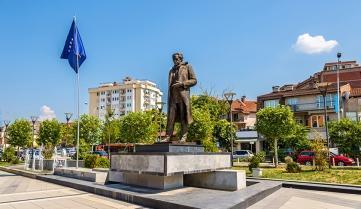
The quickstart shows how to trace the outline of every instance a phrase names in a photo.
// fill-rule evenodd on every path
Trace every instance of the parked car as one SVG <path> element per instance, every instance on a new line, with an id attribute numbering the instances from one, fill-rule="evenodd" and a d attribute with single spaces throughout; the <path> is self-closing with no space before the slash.
<path id="1" fill-rule="evenodd" d="M 350 166 L 356 163 L 355 162 L 353 159 L 340 155 L 336 155 L 331 152 L 330 153 L 330 162 L 328 163 L 332 164 L 334 158 L 335 164 L 335 165 L 342 166 Z M 298 163 L 310 166 L 313 164 L 314 152 L 315 151 L 304 150 L 306 151 L 302 151 L 297 157 L 297 161 Z"/>
<path id="2" fill-rule="evenodd" d="M 70 147 L 66 148 L 67 155 L 70 157 L 74 156 L 76 153 L 76 148 L 74 147 Z"/>
<path id="3" fill-rule="evenodd" d="M 2 149 L 0 149 L 0 161 L 2 158 L 2 153 L 3 153 Z"/>
<path id="4" fill-rule="evenodd" d="M 104 158 L 108 158 L 108 153 L 102 150 L 98 151 L 93 151 L 92 154 L 99 155 L 99 156 Z"/>
<path id="5" fill-rule="evenodd" d="M 253 151 L 247 150 L 238 150 L 234 152 L 233 157 L 234 159 L 243 158 L 249 158 L 254 156 L 252 152 Z"/>

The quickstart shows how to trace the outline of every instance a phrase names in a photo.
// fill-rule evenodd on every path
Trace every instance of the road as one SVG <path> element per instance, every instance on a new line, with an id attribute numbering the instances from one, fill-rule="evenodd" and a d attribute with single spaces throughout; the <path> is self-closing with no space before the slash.
<path id="1" fill-rule="evenodd" d="M 96 208 L 103 209 L 128 209 L 145 208 L 140 206 L 123 202 L 81 191 L 62 186 L 16 175 L 0 171 L 0 209 L 44 209 L 42 208 L 51 209 L 66 209 L 70 208 L 79 209 L 92 209 Z"/>
<path id="2" fill-rule="evenodd" d="M 286 188 L 281 188 L 281 189 L 272 194 L 264 199 L 249 207 L 248 209 L 361 209 L 361 195 L 339 193 L 305 190 Z"/>

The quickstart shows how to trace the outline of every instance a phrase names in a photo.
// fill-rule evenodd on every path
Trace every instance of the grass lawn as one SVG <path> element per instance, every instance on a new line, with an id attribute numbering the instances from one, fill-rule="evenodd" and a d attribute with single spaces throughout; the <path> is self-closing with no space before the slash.
<path id="1" fill-rule="evenodd" d="M 326 169 L 323 171 L 316 171 L 312 170 L 312 167 L 304 166 L 303 165 L 301 173 L 287 173 L 284 167 L 274 168 L 263 168 L 263 178 L 281 179 L 288 180 L 308 181 L 317 182 L 333 183 L 340 184 L 348 184 L 361 185 L 361 170 L 337 169 Z M 248 167 L 234 167 L 234 169 L 239 169 L 246 170 L 247 176 L 251 176 L 251 172 L 248 169 Z"/>
<path id="2" fill-rule="evenodd" d="M 6 166 L 13 165 L 11 163 L 0 161 L 0 166 Z"/>

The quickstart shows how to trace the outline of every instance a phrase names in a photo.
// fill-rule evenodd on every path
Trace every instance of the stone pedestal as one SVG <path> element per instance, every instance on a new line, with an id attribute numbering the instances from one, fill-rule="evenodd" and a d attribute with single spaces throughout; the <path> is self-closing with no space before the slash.
<path id="1" fill-rule="evenodd" d="M 185 174 L 207 173 L 231 167 L 231 160 L 230 153 L 205 153 L 203 147 L 198 145 L 176 144 L 166 143 L 160 144 L 136 146 L 136 152 L 132 153 L 122 153 L 112 155 L 111 166 L 108 177 L 109 181 L 133 185 L 149 187 L 157 189 L 170 189 L 184 186 L 183 179 Z M 221 174 L 217 174 L 217 179 L 219 179 Z"/>

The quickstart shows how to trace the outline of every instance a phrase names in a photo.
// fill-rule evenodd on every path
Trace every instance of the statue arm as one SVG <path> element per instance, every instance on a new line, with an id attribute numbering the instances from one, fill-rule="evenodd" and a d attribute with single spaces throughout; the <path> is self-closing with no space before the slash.
<path id="1" fill-rule="evenodd" d="M 196 76 L 191 65 L 188 65 L 188 80 L 183 82 L 184 88 L 189 88 L 197 84 L 197 81 Z"/>

